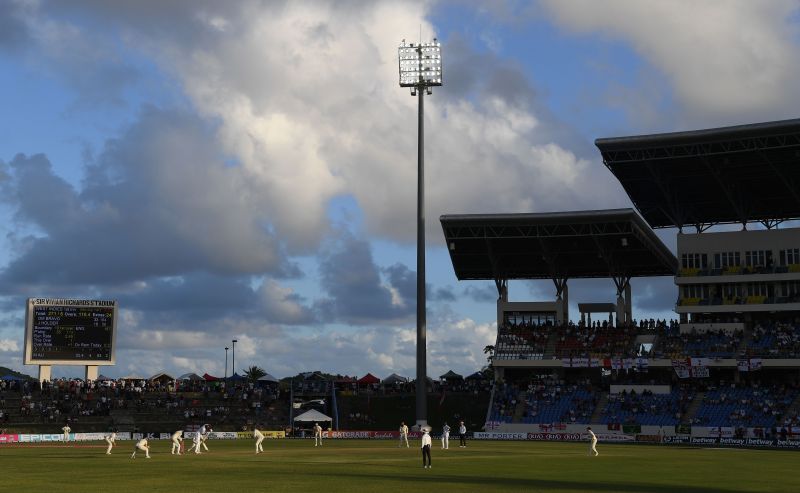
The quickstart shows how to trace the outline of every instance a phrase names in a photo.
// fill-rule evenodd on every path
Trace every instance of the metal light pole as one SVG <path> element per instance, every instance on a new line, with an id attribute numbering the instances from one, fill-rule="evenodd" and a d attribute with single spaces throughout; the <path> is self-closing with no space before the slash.
<path id="1" fill-rule="evenodd" d="M 238 343 L 237 339 L 233 339 L 232 342 L 232 373 L 231 377 L 233 378 L 235 374 L 235 345 L 237 341 Z"/>
<path id="2" fill-rule="evenodd" d="M 411 96 L 418 96 L 418 175 L 417 208 L 417 308 L 416 312 L 417 326 L 417 371 L 416 394 L 416 424 L 421 427 L 427 425 L 427 408 L 426 319 L 425 230 L 424 183 L 424 94 L 432 95 L 432 86 L 442 86 L 442 64 L 440 43 L 434 38 L 432 43 L 407 44 L 404 39 L 398 50 L 400 87 L 411 87 Z"/>
<path id="3" fill-rule="evenodd" d="M 225 367 L 224 374 L 225 372 L 224 379 L 226 386 L 227 384 L 227 378 L 228 352 L 229 348 L 227 347 L 225 347 Z"/>

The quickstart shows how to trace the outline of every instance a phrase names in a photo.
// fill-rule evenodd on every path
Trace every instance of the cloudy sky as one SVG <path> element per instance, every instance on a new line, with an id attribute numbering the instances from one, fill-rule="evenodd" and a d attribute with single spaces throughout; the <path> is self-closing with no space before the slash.
<path id="1" fill-rule="evenodd" d="M 800 117 L 800 5 L 794 0 L 605 0 L 444 2 L 167 0 L 143 2 L 5 0 L 0 2 L 0 364 L 35 375 L 36 368 L 22 365 L 24 310 L 27 297 L 114 298 L 121 306 L 116 367 L 100 369 L 107 375 L 200 372 L 225 373 L 225 348 L 236 337 L 236 371 L 255 363 L 279 378 L 311 369 L 353 375 L 415 374 L 416 99 L 398 86 L 397 47 L 400 41 L 438 38 L 444 47 L 444 85 L 425 100 L 429 374 L 437 376 L 450 369 L 469 374 L 485 364 L 484 346 L 494 342 L 496 293 L 492 283 L 456 281 L 438 222 L 439 214 L 538 212 L 631 206 L 592 144 L 596 138 L 731 125 Z M 634 280 L 634 316 L 668 316 L 677 294 L 670 280 Z M 612 281 L 570 282 L 570 301 L 613 301 Z M 515 282 L 509 287 L 512 301 L 553 299 L 553 284 Z M 55 367 L 54 376 L 81 375 L 80 367 Z M 659 233 L 672 248 L 674 231 Z"/>

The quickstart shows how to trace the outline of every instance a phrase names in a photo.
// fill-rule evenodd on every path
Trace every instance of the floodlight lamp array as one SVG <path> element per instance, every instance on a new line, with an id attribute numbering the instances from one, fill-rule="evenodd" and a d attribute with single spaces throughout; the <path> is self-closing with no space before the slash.
<path id="1" fill-rule="evenodd" d="M 402 42 L 398 49 L 400 85 L 402 87 L 426 87 L 442 85 L 442 68 L 441 45 L 435 38 L 433 42 L 417 44 Z"/>

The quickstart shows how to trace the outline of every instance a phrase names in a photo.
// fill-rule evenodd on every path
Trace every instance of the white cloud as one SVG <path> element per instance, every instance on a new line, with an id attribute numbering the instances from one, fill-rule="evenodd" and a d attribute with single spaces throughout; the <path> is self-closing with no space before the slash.
<path id="1" fill-rule="evenodd" d="M 327 231 L 326 205 L 334 197 L 347 194 L 355 196 L 364 213 L 369 232 L 408 242 L 414 235 L 416 180 L 416 99 L 398 87 L 396 53 L 398 41 L 421 30 L 435 37 L 435 29 L 424 19 L 425 7 L 414 9 L 402 4 L 377 2 L 357 6 L 292 2 L 276 10 L 264 4 L 249 4 L 226 16 L 226 31 L 197 44 L 193 36 L 130 37 L 137 48 L 145 46 L 165 70 L 175 75 L 200 113 L 219 122 L 220 145 L 241 162 L 248 193 L 259 197 L 276 230 L 293 252 L 313 250 Z M 426 119 L 428 212 L 432 218 L 447 212 L 523 212 L 558 209 L 585 202 L 583 190 L 596 180 L 575 181 L 575 175 L 587 173 L 587 162 L 553 142 L 536 143 L 539 120 L 529 107 L 510 104 L 495 95 L 473 101 L 447 99 L 447 83 L 427 98 Z M 431 220 L 428 228 L 435 233 L 440 227 Z"/>
<path id="2" fill-rule="evenodd" d="M 9 339 L 0 339 L 0 352 L 14 352 L 19 351 L 19 346 L 17 340 Z"/>
<path id="3" fill-rule="evenodd" d="M 676 102 L 680 104 L 685 118 L 706 121 L 739 121 L 743 118 L 768 118 L 795 117 L 798 98 L 796 87 L 800 66 L 797 55 L 798 24 L 789 22 L 790 16 L 797 12 L 798 4 L 790 0 L 759 2 L 747 0 L 676 0 L 667 2 L 655 0 L 612 0 L 600 2 L 589 0 L 542 0 L 542 4 L 558 24 L 578 33 L 598 33 L 613 39 L 623 40 L 661 72 L 671 84 Z"/>

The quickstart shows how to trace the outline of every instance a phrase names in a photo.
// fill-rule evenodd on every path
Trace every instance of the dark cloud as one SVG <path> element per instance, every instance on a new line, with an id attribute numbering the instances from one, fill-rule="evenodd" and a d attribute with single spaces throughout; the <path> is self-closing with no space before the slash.
<path id="1" fill-rule="evenodd" d="M 326 321 L 339 321 L 357 324 L 403 319 L 414 313 L 414 305 L 406 303 L 402 298 L 402 289 L 407 295 L 409 291 L 409 271 L 399 264 L 386 269 L 390 280 L 398 283 L 401 299 L 392 296 L 392 292 L 381 282 L 380 269 L 375 265 L 368 242 L 343 233 L 338 239 L 333 239 L 320 255 L 320 284 L 329 297 L 317 302 L 317 308 Z"/>
<path id="2" fill-rule="evenodd" d="M 476 302 L 495 302 L 498 298 L 497 288 L 494 285 L 486 283 L 481 283 L 481 285 L 477 285 L 473 284 L 469 285 L 463 290 L 463 294 Z"/>
<path id="3" fill-rule="evenodd" d="M 12 51 L 20 47 L 24 47 L 30 39 L 30 32 L 22 17 L 22 4 L 12 0 L 0 2 L 0 50 Z"/>
<path id="4" fill-rule="evenodd" d="M 648 313 L 654 313 L 669 312 L 674 310 L 678 294 L 678 290 L 673 277 L 659 277 L 657 278 L 641 278 L 631 281 L 632 295 L 634 310 L 640 312 L 642 317 L 650 318 Z M 637 318 L 635 313 L 633 318 Z"/>
<path id="5" fill-rule="evenodd" d="M 436 302 L 455 302 L 457 299 L 451 287 L 446 287 L 434 288 L 429 285 L 426 290 L 428 300 Z"/>
<path id="6" fill-rule="evenodd" d="M 415 302 L 416 298 L 416 285 L 417 279 L 416 272 L 411 270 L 407 266 L 397 263 L 384 269 L 388 282 L 395 288 L 402 298 L 404 302 L 411 303 Z"/>
<path id="7" fill-rule="evenodd" d="M 256 301 L 256 296 L 246 279 L 221 277 L 203 273 L 198 273 L 185 276 L 161 279 L 148 283 L 144 289 L 133 294 L 117 293 L 120 306 L 127 309 L 141 311 L 153 316 L 157 314 L 175 316 L 190 322 L 197 319 L 222 318 L 233 314 L 239 317 L 252 317 Z"/>
<path id="8" fill-rule="evenodd" d="M 452 101 L 467 100 L 489 96 L 500 98 L 517 107 L 532 109 L 537 100 L 537 95 L 530 81 L 520 66 L 491 52 L 477 52 L 461 34 L 453 33 L 443 45 L 444 76 L 446 81 L 446 89 L 436 96 Z"/>
<path id="9" fill-rule="evenodd" d="M 182 113 L 146 108 L 138 122 L 118 139 L 109 141 L 96 161 L 88 165 L 82 191 L 54 174 L 50 161 L 43 155 L 17 156 L 8 164 L 10 178 L 0 182 L 0 191 L 11 206 L 16 219 L 28 228 L 43 233 L 18 242 L 11 261 L 0 273 L 0 293 L 17 292 L 30 285 L 106 285 L 203 271 L 221 275 L 269 274 L 279 277 L 297 277 L 301 272 L 286 259 L 265 218 L 269 211 L 260 210 L 257 202 L 248 201 L 247 184 L 237 168 L 225 166 L 210 129 L 196 117 Z"/>

